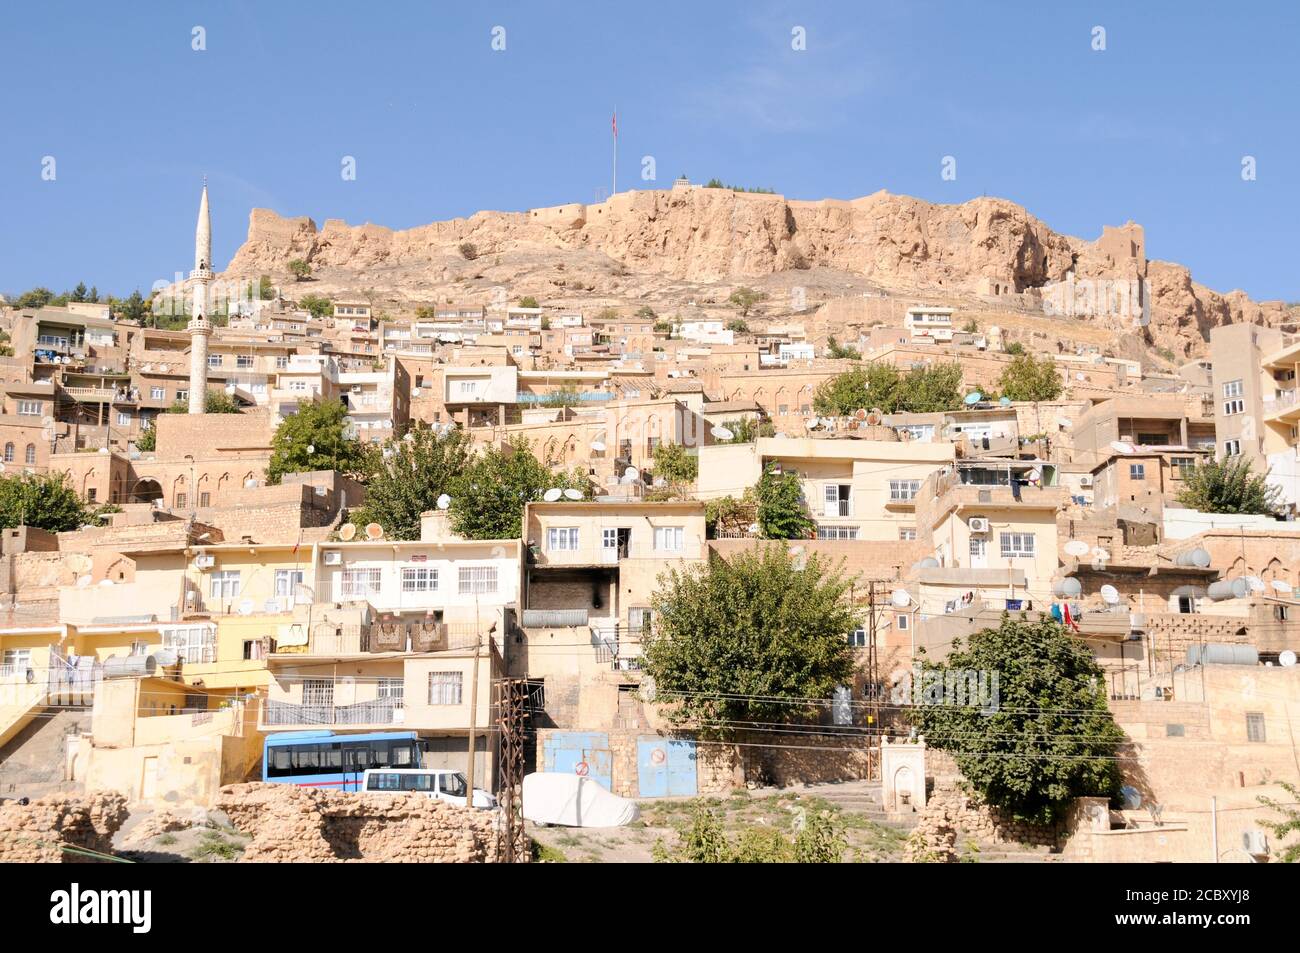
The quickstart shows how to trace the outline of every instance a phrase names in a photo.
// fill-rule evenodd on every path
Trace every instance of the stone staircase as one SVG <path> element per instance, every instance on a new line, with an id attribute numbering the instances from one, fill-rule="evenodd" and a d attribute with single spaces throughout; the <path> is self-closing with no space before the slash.
<path id="1" fill-rule="evenodd" d="M 0 749 L 0 797 L 14 798 L 23 797 L 36 798 L 52 793 L 79 790 L 79 784 L 65 780 L 66 746 L 69 735 L 90 732 L 91 714 L 89 708 L 69 708 L 45 707 L 36 710 L 26 725 Z"/>
<path id="2" fill-rule="evenodd" d="M 851 781 L 847 782 L 810 785 L 806 790 L 807 794 L 825 801 L 843 813 L 857 814 L 878 825 L 905 833 L 915 828 L 920 816 L 914 813 L 897 814 L 886 811 L 883 805 L 882 787 L 880 781 Z"/>

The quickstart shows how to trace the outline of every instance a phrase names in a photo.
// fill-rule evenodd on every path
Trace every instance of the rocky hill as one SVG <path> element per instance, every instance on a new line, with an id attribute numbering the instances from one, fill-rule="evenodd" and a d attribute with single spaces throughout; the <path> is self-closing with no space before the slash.
<path id="1" fill-rule="evenodd" d="M 1282 303 L 1255 303 L 1240 291 L 1221 294 L 1194 282 L 1186 267 L 1146 258 L 1142 228 L 1132 224 L 1106 229 L 1096 242 L 1059 234 L 1012 201 L 984 197 L 958 205 L 940 205 L 882 191 L 855 200 L 794 201 L 779 195 L 679 186 L 669 190 L 619 193 L 599 205 L 574 204 L 515 213 L 489 211 L 401 231 L 371 224 L 352 226 L 332 218 L 319 229 L 310 217 L 285 218 L 267 209 L 253 209 L 247 238 L 229 265 L 227 277 L 244 279 L 267 273 L 288 283 L 287 262 L 300 257 L 312 265 L 312 281 L 291 290 L 329 294 L 365 294 L 394 308 L 449 299 L 490 301 L 492 294 L 531 294 L 548 303 L 569 304 L 605 297 L 611 303 L 651 302 L 659 311 L 723 301 L 736 284 L 773 290 L 769 316 L 778 316 L 782 288 L 802 287 L 811 306 L 840 297 L 874 293 L 939 296 L 1026 311 L 1041 310 L 1041 296 L 1072 273 L 1076 280 L 1145 278 L 1150 295 L 1151 325 L 1139 333 L 1147 343 L 1185 357 L 1202 352 L 1211 326 L 1243 320 L 1278 325 L 1290 320 Z"/>

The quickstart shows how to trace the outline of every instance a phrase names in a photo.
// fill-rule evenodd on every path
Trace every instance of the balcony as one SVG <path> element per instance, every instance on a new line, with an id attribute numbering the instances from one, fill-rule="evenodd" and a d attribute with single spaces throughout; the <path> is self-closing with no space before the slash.
<path id="1" fill-rule="evenodd" d="M 1065 487 L 1056 486 L 1013 485 L 1009 483 L 967 483 L 960 480 L 957 474 L 949 474 L 939 478 L 934 485 L 934 495 L 938 513 L 969 507 L 1010 507 L 1030 509 L 1059 509 L 1067 500 Z"/>
<path id="2" fill-rule="evenodd" d="M 283 657 L 319 656 L 331 657 L 373 654 L 439 652 L 473 647 L 479 639 L 481 627 L 473 623 L 424 622 L 381 622 L 368 625 L 349 625 L 319 624 L 314 626 L 305 645 L 278 645 L 275 655 Z"/>
<path id="3" fill-rule="evenodd" d="M 383 698 L 346 705 L 312 704 L 298 704 L 284 701 L 268 700 L 263 704 L 258 729 L 273 728 L 348 726 L 383 726 L 403 723 L 405 713 L 400 699 Z"/>

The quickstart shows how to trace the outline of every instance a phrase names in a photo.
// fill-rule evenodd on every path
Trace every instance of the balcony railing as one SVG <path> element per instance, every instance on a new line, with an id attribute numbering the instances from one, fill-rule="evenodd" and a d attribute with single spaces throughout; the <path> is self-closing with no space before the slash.
<path id="1" fill-rule="evenodd" d="M 522 624 L 524 628 L 565 628 L 587 626 L 589 617 L 589 609 L 525 609 L 522 613 Z"/>
<path id="2" fill-rule="evenodd" d="M 283 701 L 267 700 L 262 707 L 262 725 L 269 727 L 297 726 L 302 725 L 329 726 L 386 725 L 401 723 L 403 707 L 401 702 L 395 699 L 376 699 L 347 705 L 297 704 Z"/>

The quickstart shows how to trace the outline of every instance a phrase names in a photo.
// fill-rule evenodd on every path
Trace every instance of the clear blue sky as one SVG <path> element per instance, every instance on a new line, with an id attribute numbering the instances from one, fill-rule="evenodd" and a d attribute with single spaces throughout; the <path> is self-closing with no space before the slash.
<path id="1" fill-rule="evenodd" d="M 486 209 L 510 210 L 592 199 L 610 180 L 610 112 L 620 109 L 620 188 L 668 187 L 676 175 L 771 187 L 793 198 L 854 197 L 881 189 L 955 203 L 986 193 L 1016 200 L 1057 230 L 1090 238 L 1130 218 L 1145 225 L 1149 256 L 1186 263 L 1198 280 L 1220 291 L 1240 287 L 1258 298 L 1300 299 L 1295 253 L 1300 194 L 1295 65 L 1300 3 L 1076 2 L 627 3 L 530 0 L 516 3 L 387 2 L 73 3 L 54 1 L 0 7 L 5 53 L 0 82 L 0 291 L 15 292 L 40 284 L 62 291 L 81 280 L 120 295 L 190 267 L 200 176 L 210 176 L 217 266 L 224 267 L 245 235 L 250 208 L 404 228 Z M 657 184 L 635 179 L 644 155 L 657 159 Z M 957 180 L 939 177 L 944 155 L 957 158 Z M 1257 158 L 1257 181 L 1240 177 L 1245 154 Z M 344 155 L 357 158 L 356 181 L 339 176 Z M 794 26 L 806 28 L 807 51 L 790 49 Z M 206 28 L 206 52 L 190 49 L 195 25 Z M 491 50 L 492 28 L 506 28 L 506 51 Z M 44 155 L 57 160 L 55 181 L 40 178 Z M 1096 25 L 1106 29 L 1106 51 L 1090 48 Z"/>

